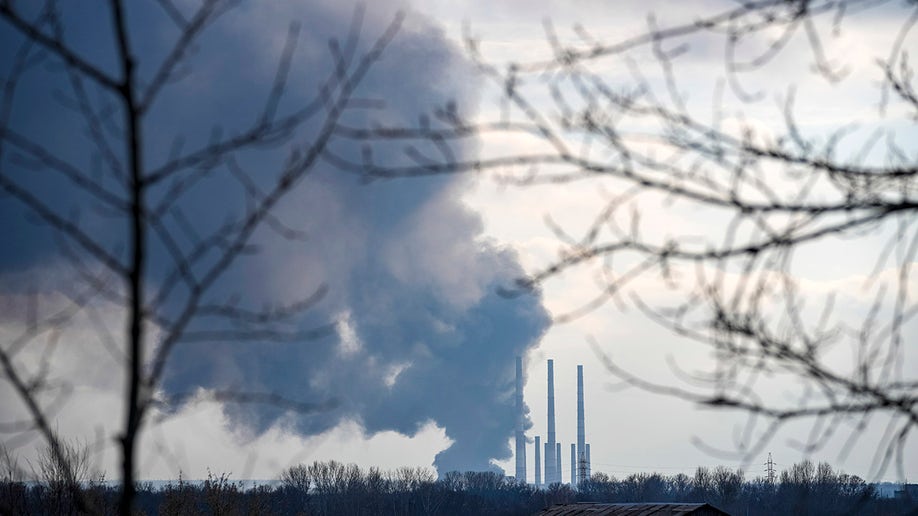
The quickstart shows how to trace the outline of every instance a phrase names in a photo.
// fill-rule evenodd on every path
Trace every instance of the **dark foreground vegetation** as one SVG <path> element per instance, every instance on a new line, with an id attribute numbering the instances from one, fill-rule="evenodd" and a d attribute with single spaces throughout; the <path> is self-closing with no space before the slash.
<path id="1" fill-rule="evenodd" d="M 577 491 L 567 485 L 555 484 L 546 489 L 534 489 L 492 472 L 450 473 L 438 480 L 428 468 L 400 468 L 389 473 L 331 461 L 288 467 L 277 484 L 246 487 L 224 475 L 209 474 L 204 482 L 177 481 L 156 489 L 150 484 L 139 484 L 135 513 L 139 515 L 247 515 L 292 514 L 328 515 L 531 514 L 555 504 L 588 501 L 617 502 L 708 502 L 735 515 L 765 515 L 784 514 L 807 515 L 885 515 L 918 513 L 918 501 L 904 496 L 881 498 L 873 486 L 857 477 L 833 471 L 829 464 L 798 463 L 771 482 L 761 478 L 746 481 L 742 472 L 722 468 L 698 468 L 694 475 L 634 474 L 619 480 L 598 472 Z M 0 488 L 0 511 L 4 514 L 49 514 L 54 515 L 117 514 L 118 489 L 98 480 L 74 485 L 56 478 L 26 483 L 5 478 Z"/>

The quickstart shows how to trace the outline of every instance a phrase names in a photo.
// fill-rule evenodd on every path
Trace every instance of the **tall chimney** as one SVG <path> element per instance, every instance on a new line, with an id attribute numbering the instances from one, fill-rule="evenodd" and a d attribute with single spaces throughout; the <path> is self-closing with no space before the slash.
<path id="1" fill-rule="evenodd" d="M 587 478 L 586 467 L 587 460 L 586 456 L 585 435 L 584 395 L 583 382 L 583 366 L 578 364 L 577 369 L 577 475 L 578 481 Z"/>
<path id="2" fill-rule="evenodd" d="M 556 463 L 556 468 L 555 473 L 556 475 L 555 482 L 560 483 L 563 481 L 562 476 L 562 457 L 561 444 L 559 441 L 556 445 L 556 453 L 555 457 Z"/>
<path id="3" fill-rule="evenodd" d="M 516 394 L 515 398 L 517 419 L 516 424 L 516 482 L 526 484 L 526 445 L 524 432 L 525 410 L 523 399 L 523 374 L 522 357 L 517 356 L 516 359 Z"/>
<path id="4" fill-rule="evenodd" d="M 589 479 L 591 478 L 591 469 L 590 448 L 590 444 L 586 444 L 586 478 Z"/>
<path id="5" fill-rule="evenodd" d="M 573 487 L 577 485 L 577 470 L 576 451 L 576 447 L 575 443 L 571 443 L 571 456 L 570 454 L 571 462 L 570 474 L 571 480 L 571 486 Z"/>
<path id="6" fill-rule="evenodd" d="M 541 460 L 540 453 L 541 453 L 540 446 L 540 436 L 535 436 L 535 485 L 537 488 L 541 487 Z"/>
<path id="7" fill-rule="evenodd" d="M 554 386 L 553 359 L 547 360 L 547 401 L 548 405 L 547 412 L 547 440 L 546 444 L 548 448 L 545 457 L 545 475 L 547 484 L 555 483 L 560 481 L 560 468 L 557 467 L 558 459 L 556 449 L 555 415 L 554 396 Z"/>

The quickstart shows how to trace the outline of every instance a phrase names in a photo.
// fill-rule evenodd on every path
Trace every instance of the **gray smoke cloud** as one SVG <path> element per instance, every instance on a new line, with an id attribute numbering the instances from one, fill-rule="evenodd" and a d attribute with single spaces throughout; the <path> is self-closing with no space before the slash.
<path id="1" fill-rule="evenodd" d="M 335 321 L 334 331 L 322 338 L 301 342 L 183 342 L 171 356 L 163 387 L 166 395 L 185 395 L 201 388 L 271 392 L 308 403 L 335 400 L 334 408 L 307 414 L 288 414 L 276 406 L 253 404 L 226 404 L 225 409 L 231 424 L 260 434 L 278 423 L 301 435 L 316 435 L 348 420 L 357 420 L 369 435 L 391 429 L 410 436 L 431 420 L 443 428 L 453 444 L 434 459 L 438 471 L 495 469 L 490 460 L 508 458 L 514 426 L 514 358 L 535 346 L 550 321 L 537 293 L 508 300 L 497 292 L 524 274 L 515 253 L 484 237 L 482 219 L 461 202 L 470 180 L 462 176 L 366 182 L 324 164 L 312 172 L 278 208 L 279 217 L 307 235 L 306 241 L 287 240 L 263 234 L 255 238 L 260 252 L 235 266 L 213 294 L 215 301 L 235 295 L 245 307 L 289 303 L 326 284 L 329 293 L 293 325 L 305 330 Z M 301 21 L 300 40 L 282 108 L 307 101 L 330 68 L 328 38 L 346 36 L 353 10 L 309 1 L 307 5 L 243 4 L 223 17 L 202 42 L 188 68 L 194 72 L 169 90 L 148 121 L 150 162 L 162 161 L 179 133 L 189 148 L 206 140 L 216 125 L 229 132 L 254 118 L 272 78 L 290 19 Z M 470 67 L 435 26 L 413 14 L 359 90 L 358 97 L 385 100 L 382 110 L 356 110 L 345 118 L 349 125 L 364 125 L 373 120 L 407 123 L 451 100 L 465 110 L 474 106 L 476 81 Z M 27 267 L 59 261 L 58 251 L 47 227 L 37 226 L 15 200 L 1 198 L 0 216 L 11 221 L 10 233 L 18 245 L 0 250 L 0 270 L 8 279 Z M 244 211 L 241 187 L 220 172 L 201 179 L 180 203 L 183 212 L 201 234 Z M 81 214 L 82 223 L 93 228 L 93 234 L 117 247 L 124 227 L 88 208 L 92 202 L 61 183 L 48 182 L 22 172 L 21 180 L 66 211 Z M 34 104 L 31 116 L 46 116 L 52 129 L 34 127 L 36 139 L 82 126 L 79 118 L 39 101 L 53 90 L 39 79 L 25 97 Z M 161 44 L 170 34 L 166 20 L 136 11 L 134 18 L 141 55 L 163 55 Z M 286 156 L 286 147 L 238 155 L 237 159 L 256 181 L 267 184 Z M 358 52 L 383 30 L 393 13 L 377 6 L 364 16 Z M 156 241 L 151 243 L 151 282 L 161 282 L 169 264 L 165 249 Z M 93 162 L 77 141 L 59 146 L 79 165 Z M 356 155 L 361 149 L 355 144 L 338 140 L 333 150 L 339 155 Z M 65 19 L 79 28 L 97 23 L 74 11 Z M 386 159 L 402 160 L 402 149 L 392 144 Z M 26 170 L 6 157 L 5 170 Z M 308 142 L 314 127 L 307 126 L 299 140 Z M 0 289 L 17 289 L 16 281 L 5 281 Z M 201 322 L 191 330 L 208 329 Z"/>

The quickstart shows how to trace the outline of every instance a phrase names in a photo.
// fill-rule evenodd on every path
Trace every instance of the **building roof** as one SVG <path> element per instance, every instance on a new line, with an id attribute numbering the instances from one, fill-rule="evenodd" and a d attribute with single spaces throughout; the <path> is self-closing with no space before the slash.
<path id="1" fill-rule="evenodd" d="M 729 514 L 709 504 L 703 503 L 575 503 L 552 506 L 538 514 L 542 516 L 679 516 L 729 516 Z"/>

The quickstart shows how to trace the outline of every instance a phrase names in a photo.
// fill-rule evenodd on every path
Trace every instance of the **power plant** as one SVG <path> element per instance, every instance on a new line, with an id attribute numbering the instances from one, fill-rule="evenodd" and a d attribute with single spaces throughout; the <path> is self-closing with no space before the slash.
<path id="1" fill-rule="evenodd" d="M 554 360 L 547 359 L 547 437 L 544 443 L 544 454 L 542 448 L 541 435 L 535 435 L 534 464 L 534 486 L 543 487 L 556 483 L 562 483 L 562 445 L 557 440 L 555 414 L 554 379 Z M 589 479 L 591 474 L 590 459 L 590 445 L 586 443 L 583 374 L 583 365 L 577 365 L 577 426 L 576 443 L 571 443 L 570 467 L 569 472 L 571 485 L 576 486 Z M 527 483 L 526 464 L 525 406 L 523 396 L 523 372 L 522 357 L 517 357 L 516 366 L 516 382 L 515 401 L 517 413 L 516 438 L 516 481 L 523 483 Z"/>

